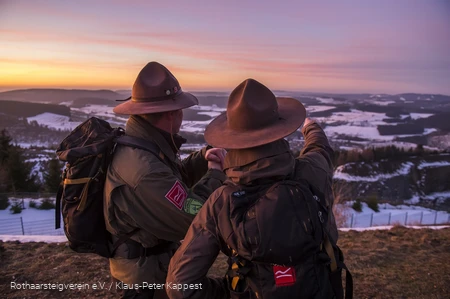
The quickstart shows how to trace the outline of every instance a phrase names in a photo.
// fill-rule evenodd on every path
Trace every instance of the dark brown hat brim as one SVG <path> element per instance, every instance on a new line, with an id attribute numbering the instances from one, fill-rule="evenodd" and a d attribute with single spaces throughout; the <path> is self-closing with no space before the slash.
<path id="1" fill-rule="evenodd" d="M 302 103 L 295 99 L 291 98 L 283 98 L 277 97 L 279 117 L 277 121 L 269 126 L 260 128 L 254 130 L 238 131 L 234 130 L 228 126 L 226 112 L 215 118 L 206 128 L 204 135 L 206 142 L 215 147 L 230 149 L 241 149 L 255 147 L 272 142 L 287 136 L 296 131 L 303 123 L 306 117 L 306 110 Z"/>
<path id="2" fill-rule="evenodd" d="M 112 111 L 117 114 L 133 115 L 154 113 L 172 111 L 187 108 L 198 104 L 198 99 L 193 95 L 187 92 L 182 92 L 182 93 L 173 98 L 168 100 L 154 101 L 142 102 L 144 101 L 134 101 L 133 98 L 117 106 Z"/>

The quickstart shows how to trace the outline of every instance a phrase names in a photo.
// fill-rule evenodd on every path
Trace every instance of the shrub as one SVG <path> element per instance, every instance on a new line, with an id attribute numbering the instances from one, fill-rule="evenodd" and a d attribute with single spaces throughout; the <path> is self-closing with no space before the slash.
<path id="1" fill-rule="evenodd" d="M 376 196 L 372 195 L 374 196 L 370 196 L 366 201 L 367 204 L 369 208 L 370 208 L 376 212 L 379 212 L 378 200 Z"/>
<path id="2" fill-rule="evenodd" d="M 362 205 L 360 200 L 358 199 L 353 203 L 352 207 L 355 211 L 360 212 L 362 212 Z"/>
<path id="3" fill-rule="evenodd" d="M 38 208 L 36 202 L 33 200 L 32 199 L 29 203 L 29 208 L 36 208 L 34 209 Z"/>
<path id="4" fill-rule="evenodd" d="M 22 212 L 23 208 L 21 202 L 17 201 L 14 201 L 11 206 L 10 210 L 12 214 L 18 214 Z"/>
<path id="5" fill-rule="evenodd" d="M 55 207 L 55 205 L 51 199 L 43 199 L 38 209 L 44 210 L 48 210 L 56 208 Z"/>
<path id="6" fill-rule="evenodd" d="M 0 194 L 0 210 L 5 210 L 9 205 L 10 204 L 8 198 L 5 194 Z"/>

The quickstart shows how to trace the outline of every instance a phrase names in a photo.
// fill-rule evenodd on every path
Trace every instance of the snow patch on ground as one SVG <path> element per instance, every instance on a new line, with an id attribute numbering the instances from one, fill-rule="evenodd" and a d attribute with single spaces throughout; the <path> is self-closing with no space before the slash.
<path id="1" fill-rule="evenodd" d="M 439 167 L 450 166 L 450 162 L 448 161 L 437 161 L 435 162 L 421 162 L 423 163 L 419 164 L 418 169 L 429 168 L 434 168 Z"/>
<path id="2" fill-rule="evenodd" d="M 394 101 L 369 101 L 369 103 L 381 106 L 388 106 L 386 105 L 397 103 Z"/>
<path id="3" fill-rule="evenodd" d="M 347 232 L 350 231 L 366 231 L 371 230 L 369 231 L 376 230 L 389 230 L 393 228 L 395 226 L 374 226 L 374 227 L 354 228 L 341 228 L 338 230 Z M 407 226 L 407 228 L 416 229 L 440 229 L 449 228 L 450 226 L 445 225 L 443 226 Z"/>
<path id="4" fill-rule="evenodd" d="M 332 98 L 326 98 L 316 97 L 316 101 L 317 100 L 322 103 L 331 104 L 332 104 L 336 101 Z"/>
<path id="5" fill-rule="evenodd" d="M 333 106 L 320 106 L 310 105 L 312 106 L 307 106 L 306 108 L 309 113 L 316 112 L 320 112 L 334 109 L 337 107 Z"/>
<path id="6" fill-rule="evenodd" d="M 66 236 L 57 236 L 35 235 L 26 236 L 20 235 L 0 235 L 0 239 L 4 242 L 13 241 L 18 241 L 22 243 L 31 242 L 36 242 L 55 243 L 63 243 L 68 241 Z"/>
<path id="7" fill-rule="evenodd" d="M 410 113 L 411 118 L 414 120 L 422 118 L 427 118 L 435 114 L 421 113 Z"/>
<path id="8" fill-rule="evenodd" d="M 48 128 L 66 130 L 72 130 L 77 127 L 80 123 L 81 122 L 73 122 L 69 121 L 69 117 L 68 116 L 60 115 L 46 112 L 32 117 L 28 117 L 27 119 L 28 123 L 35 121 L 40 125 L 48 127 Z"/>
<path id="9" fill-rule="evenodd" d="M 414 165 L 412 162 L 407 162 L 401 164 L 400 168 L 396 171 L 392 173 L 384 174 L 379 174 L 371 176 L 355 176 L 344 172 L 344 165 L 337 167 L 333 177 L 335 179 L 349 181 L 353 181 L 374 182 L 389 179 L 396 176 L 405 175 L 409 173 L 411 169 Z"/>

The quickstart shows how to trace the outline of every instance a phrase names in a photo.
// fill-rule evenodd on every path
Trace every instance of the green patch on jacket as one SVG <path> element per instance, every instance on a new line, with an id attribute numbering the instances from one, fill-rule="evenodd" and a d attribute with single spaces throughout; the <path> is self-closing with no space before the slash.
<path id="1" fill-rule="evenodd" d="M 202 202 L 196 199 L 192 198 L 187 198 L 184 204 L 183 210 L 187 213 L 192 215 L 196 215 L 199 211 L 203 204 Z"/>

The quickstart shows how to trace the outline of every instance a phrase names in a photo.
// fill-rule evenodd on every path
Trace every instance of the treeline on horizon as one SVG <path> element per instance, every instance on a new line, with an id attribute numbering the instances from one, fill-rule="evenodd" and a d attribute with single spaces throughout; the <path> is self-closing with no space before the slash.
<path id="1" fill-rule="evenodd" d="M 341 150 L 334 150 L 333 162 L 334 168 L 348 163 L 363 162 L 375 162 L 388 160 L 391 161 L 403 161 L 408 158 L 417 157 L 427 157 L 448 152 L 443 150 L 425 150 L 424 145 L 419 144 L 414 148 L 406 149 L 398 147 L 394 145 L 378 147 L 371 147 L 363 149 Z M 298 156 L 301 151 L 293 151 L 293 156 Z"/>
<path id="2" fill-rule="evenodd" d="M 335 167 L 349 163 L 360 162 L 376 162 L 385 160 L 394 161 L 402 161 L 408 158 L 415 157 L 425 157 L 447 152 L 443 150 L 426 150 L 422 144 L 418 144 L 415 148 L 410 148 L 407 150 L 403 148 L 400 148 L 394 145 L 379 147 L 372 147 L 361 150 L 356 149 L 352 150 L 335 150 L 334 156 L 333 163 Z"/>

